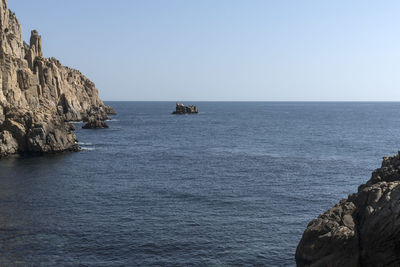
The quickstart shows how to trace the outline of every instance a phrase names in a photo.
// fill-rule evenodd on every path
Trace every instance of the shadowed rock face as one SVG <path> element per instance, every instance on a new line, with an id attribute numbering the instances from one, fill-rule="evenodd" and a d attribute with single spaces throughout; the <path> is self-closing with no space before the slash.
<path id="1" fill-rule="evenodd" d="M 176 103 L 176 110 L 171 114 L 179 114 L 177 115 L 186 114 L 197 114 L 198 112 L 198 110 L 196 106 L 185 106 L 184 104 L 180 103 Z"/>
<path id="2" fill-rule="evenodd" d="M 81 127 L 84 129 L 96 129 L 109 128 L 108 124 L 103 120 L 99 119 L 95 117 L 90 117 L 86 124 Z"/>
<path id="3" fill-rule="evenodd" d="M 296 261 L 298 266 L 400 266 L 400 153 L 392 157 L 384 157 L 381 168 L 374 171 L 370 180 L 358 188 L 358 192 L 341 201 L 332 208 L 309 223 L 296 250 Z"/>
<path id="4" fill-rule="evenodd" d="M 107 119 L 107 113 L 116 113 L 111 107 L 105 106 L 98 96 L 98 91 L 93 83 L 78 71 L 64 66 L 56 58 L 44 58 L 42 52 L 42 39 L 36 30 L 31 31 L 30 44 L 23 42 L 21 26 L 14 13 L 8 9 L 6 0 L 0 0 L 0 131 L 0 157 L 15 153 L 36 152 L 54 153 L 69 150 L 77 150 L 76 139 L 72 127 L 67 121 L 75 121 L 86 120 L 90 117 L 95 116 L 103 120 Z"/>

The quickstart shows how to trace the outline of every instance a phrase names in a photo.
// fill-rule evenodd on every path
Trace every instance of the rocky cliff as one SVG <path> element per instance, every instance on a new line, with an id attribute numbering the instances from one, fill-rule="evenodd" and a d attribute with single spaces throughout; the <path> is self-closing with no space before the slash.
<path id="1" fill-rule="evenodd" d="M 29 45 L 22 40 L 21 26 L 15 14 L 8 9 L 7 0 L 0 0 L 0 157 L 15 153 L 38 152 L 52 153 L 68 150 L 78 150 L 75 134 L 73 132 L 73 127 L 67 121 L 86 121 L 90 119 L 103 120 L 107 119 L 107 113 L 113 113 L 112 108 L 104 105 L 98 96 L 98 91 L 93 83 L 78 71 L 64 66 L 54 58 L 44 58 L 42 52 L 42 39 L 36 30 L 32 30 Z"/>
<path id="2" fill-rule="evenodd" d="M 296 255 L 297 266 L 400 266 L 400 152 L 392 157 L 384 157 L 381 168 L 374 171 L 370 180 L 358 188 L 358 192 L 341 201 L 332 208 L 309 223 L 297 248 Z"/>

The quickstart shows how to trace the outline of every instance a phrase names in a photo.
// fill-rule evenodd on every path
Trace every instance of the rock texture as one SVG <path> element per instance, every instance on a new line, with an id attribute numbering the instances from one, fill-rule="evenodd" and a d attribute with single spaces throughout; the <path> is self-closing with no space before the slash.
<path id="1" fill-rule="evenodd" d="M 36 30 L 32 30 L 29 44 L 23 42 L 22 37 L 21 25 L 13 12 L 8 9 L 6 0 L 0 0 L 0 158 L 11 154 L 28 152 L 51 153 L 78 149 L 73 127 L 67 121 L 74 121 L 87 120 L 94 115 L 104 121 L 107 117 L 107 113 L 116 113 L 111 107 L 105 106 L 98 96 L 98 91 L 93 83 L 78 71 L 64 66 L 56 58 L 44 58 L 42 52 L 42 39 Z"/>
<path id="2" fill-rule="evenodd" d="M 298 266 L 400 266 L 400 151 L 397 155 L 390 157 L 384 157 L 381 168 L 374 171 L 370 180 L 358 188 L 358 192 L 341 201 L 332 208 L 309 223 L 296 250 L 296 261 Z"/>
<path id="3" fill-rule="evenodd" d="M 171 114 L 197 114 L 198 112 L 198 110 L 196 106 L 185 106 L 184 104 L 180 103 L 176 103 L 176 110 Z"/>
<path id="4" fill-rule="evenodd" d="M 81 127 L 84 129 L 94 129 L 109 128 L 108 124 L 103 120 L 97 118 L 91 117 L 88 121 L 84 126 Z"/>

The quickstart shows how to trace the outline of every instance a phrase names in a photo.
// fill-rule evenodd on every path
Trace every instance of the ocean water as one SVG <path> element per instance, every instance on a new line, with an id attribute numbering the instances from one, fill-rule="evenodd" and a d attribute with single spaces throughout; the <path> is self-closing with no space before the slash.
<path id="1" fill-rule="evenodd" d="M 119 114 L 109 122 L 110 128 L 102 130 L 83 130 L 77 123 L 77 135 L 84 150 L 80 152 L 38 157 L 11 158 L 0 161 L 0 266 L 262 266 L 295 266 L 294 255 L 296 247 L 308 222 L 357 189 L 358 185 L 368 180 L 372 170 L 380 166 L 381 158 L 385 155 L 395 154 L 400 146 L 400 103 L 315 103 L 255 102 L 251 103 L 227 102 L 194 102 L 201 112 L 197 115 L 170 115 L 176 104 L 171 102 L 110 102 Z"/>

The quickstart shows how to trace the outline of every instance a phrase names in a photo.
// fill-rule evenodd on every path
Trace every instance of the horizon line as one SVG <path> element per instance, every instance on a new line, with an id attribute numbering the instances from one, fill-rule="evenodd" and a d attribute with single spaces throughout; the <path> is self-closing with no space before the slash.
<path id="1" fill-rule="evenodd" d="M 383 103 L 381 102 L 390 103 L 400 103 L 400 100 L 181 100 L 177 101 L 173 100 L 103 100 L 103 102 L 277 102 L 275 103 L 284 102 L 294 102 L 292 103 L 301 102 L 310 102 L 308 103 L 316 102 L 314 103 L 321 102 L 333 103 L 344 102 L 349 102 L 370 103 L 379 103 L 377 102 Z"/>

